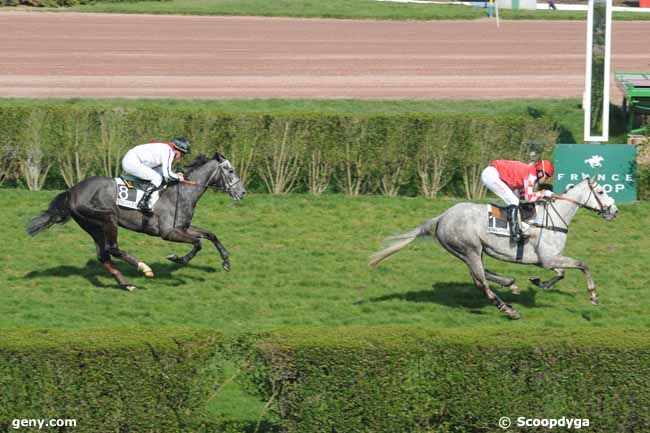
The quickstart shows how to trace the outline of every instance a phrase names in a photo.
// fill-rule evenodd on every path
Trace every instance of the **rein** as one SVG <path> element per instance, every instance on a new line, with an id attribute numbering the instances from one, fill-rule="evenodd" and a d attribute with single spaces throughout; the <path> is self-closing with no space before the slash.
<path id="1" fill-rule="evenodd" d="M 206 184 L 203 184 L 192 180 L 186 179 L 188 180 L 184 179 L 177 183 L 176 184 L 176 201 L 174 214 L 173 227 L 176 227 L 177 220 L 178 208 L 180 200 L 180 185 L 181 183 L 189 185 L 210 188 L 221 190 L 223 189 L 221 188 Z M 221 167 L 219 164 L 216 171 L 207 179 L 208 184 L 214 177 L 217 173 L 221 171 Z"/>
<path id="2" fill-rule="evenodd" d="M 222 190 L 224 189 L 216 186 L 209 185 L 210 181 L 214 178 L 217 173 L 221 171 L 221 165 L 219 164 L 218 163 L 217 168 L 213 174 L 209 177 L 206 184 L 205 184 L 195 181 L 189 179 L 185 179 L 180 182 L 189 185 L 202 187 L 215 189 L 218 190 Z"/>
<path id="3" fill-rule="evenodd" d="M 533 223 L 530 225 L 536 227 L 542 229 L 564 233 L 568 233 L 568 225 L 562 217 L 559 212 L 555 207 L 552 202 L 543 201 L 543 203 L 545 214 L 545 220 L 543 224 Z M 549 204 L 564 225 L 564 227 L 560 227 L 555 224 L 552 218 L 548 209 Z"/>
<path id="4" fill-rule="evenodd" d="M 214 173 L 210 176 L 205 184 L 195 181 L 189 179 L 185 179 L 181 182 L 189 185 L 207 188 L 210 188 L 221 191 L 230 192 L 238 182 L 240 184 L 240 180 L 231 184 L 223 173 L 223 169 L 220 163 L 217 167 Z M 221 172 L 225 187 L 220 187 L 214 186 L 209 184 L 215 176 L 216 176 Z"/>
<path id="5" fill-rule="evenodd" d="M 544 201 L 545 219 L 544 224 L 534 223 L 530 225 L 543 229 L 546 229 L 563 233 L 568 233 L 568 225 L 554 205 L 552 201 Z M 589 197 L 582 203 L 569 197 L 562 195 L 552 195 L 551 198 L 555 200 L 561 200 L 569 202 L 578 206 L 594 212 L 600 215 L 604 214 L 610 207 L 604 207 L 602 202 L 594 192 L 594 188 L 590 180 L 588 184 L 590 189 Z M 560 219 L 564 225 L 564 227 L 559 227 L 555 225 L 548 209 L 549 205 Z M 599 209 L 586 205 L 585 203 L 588 202 L 592 195 L 593 195 L 599 206 Z"/>
<path id="6" fill-rule="evenodd" d="M 581 206 L 583 205 L 579 202 L 569 197 L 568 197 L 561 195 L 555 195 L 555 194 L 550 198 L 566 201 L 575 204 L 579 206 Z"/>
<path id="7" fill-rule="evenodd" d="M 208 185 L 204 184 L 194 181 L 188 179 L 184 179 L 184 180 L 180 182 L 189 185 L 202 187 L 211 188 L 218 190 L 221 190 L 221 188 L 212 185 Z"/>
<path id="8" fill-rule="evenodd" d="M 605 207 L 600 199 L 599 200 L 598 194 L 594 194 L 594 188 L 590 180 L 588 183 L 590 190 L 589 196 L 585 202 L 586 204 L 592 195 L 598 204 L 599 208 L 595 208 L 587 205 L 583 203 L 577 201 L 569 197 L 562 195 L 553 195 L 552 198 L 570 202 L 580 207 L 594 212 L 600 215 L 604 214 L 611 206 Z"/>

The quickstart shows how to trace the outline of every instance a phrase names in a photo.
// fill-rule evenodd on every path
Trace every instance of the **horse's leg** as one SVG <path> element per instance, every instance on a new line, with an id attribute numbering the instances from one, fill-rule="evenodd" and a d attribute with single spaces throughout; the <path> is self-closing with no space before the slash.
<path id="1" fill-rule="evenodd" d="M 187 231 L 187 232 L 200 238 L 205 238 L 211 241 L 215 247 L 218 251 L 222 259 L 223 268 L 227 273 L 230 269 L 229 254 L 225 248 L 221 243 L 215 234 L 207 230 L 199 228 L 200 227 L 190 226 Z M 196 254 L 194 254 L 188 259 L 188 261 Z M 191 254 L 194 250 L 190 252 Z M 190 255 L 188 254 L 186 257 Z"/>
<path id="2" fill-rule="evenodd" d="M 137 258 L 120 249 L 118 245 L 118 228 L 116 218 L 113 214 L 106 218 L 106 223 L 104 226 L 104 233 L 106 240 L 107 249 L 112 256 L 120 259 L 135 267 L 142 272 L 147 277 L 153 277 L 154 275 L 153 271 L 148 265 Z"/>
<path id="3" fill-rule="evenodd" d="M 175 242 L 192 244 L 193 246 L 192 250 L 187 254 L 185 256 L 179 257 L 175 255 L 170 255 L 166 258 L 176 263 L 185 265 L 202 249 L 201 244 L 200 237 L 195 234 L 190 234 L 187 230 L 179 229 L 177 228 L 168 233 L 161 236 L 164 240 Z"/>
<path id="4" fill-rule="evenodd" d="M 591 272 L 588 266 L 583 262 L 579 260 L 564 256 L 556 256 L 549 258 L 542 258 L 540 265 L 547 269 L 561 269 L 576 268 L 581 270 L 585 277 L 587 284 L 587 288 L 590 295 L 591 304 L 598 305 L 598 298 L 595 284 L 593 280 Z"/>
<path id="5" fill-rule="evenodd" d="M 532 283 L 541 288 L 546 289 L 550 288 L 554 284 L 558 281 L 564 278 L 565 270 L 560 268 L 554 268 L 553 270 L 557 275 L 546 281 L 542 281 L 539 277 L 529 277 L 529 279 Z"/>
<path id="6" fill-rule="evenodd" d="M 520 294 L 520 290 L 516 284 L 515 286 L 515 279 L 513 278 L 503 276 L 494 273 L 484 268 L 486 278 L 490 281 L 496 282 L 502 286 L 510 289 L 513 294 Z"/>
<path id="7" fill-rule="evenodd" d="M 166 258 L 171 261 L 177 263 L 185 265 L 189 263 L 196 255 L 202 248 L 200 241 L 193 244 L 192 249 L 185 255 L 180 257 L 175 254 L 168 255 Z"/>
<path id="8" fill-rule="evenodd" d="M 95 243 L 97 257 L 101 264 L 116 280 L 121 287 L 129 291 L 133 291 L 136 287 L 128 282 L 121 272 L 112 264 L 109 251 L 106 246 L 106 240 L 103 228 L 100 222 L 95 222 L 73 213 L 73 217 L 77 222 L 93 239 Z"/>
<path id="9" fill-rule="evenodd" d="M 469 253 L 463 259 L 469 268 L 472 277 L 477 287 L 482 290 L 488 299 L 493 302 L 498 309 L 512 319 L 515 320 L 520 318 L 520 314 L 509 305 L 502 301 L 491 289 L 486 278 L 486 273 L 483 266 L 481 254 Z"/>
<path id="10" fill-rule="evenodd" d="M 147 277 L 151 278 L 154 277 L 153 271 L 148 265 L 137 258 L 122 250 L 116 245 L 109 244 L 108 249 L 112 256 L 122 260 L 131 265 L 135 267 L 140 271 Z"/>

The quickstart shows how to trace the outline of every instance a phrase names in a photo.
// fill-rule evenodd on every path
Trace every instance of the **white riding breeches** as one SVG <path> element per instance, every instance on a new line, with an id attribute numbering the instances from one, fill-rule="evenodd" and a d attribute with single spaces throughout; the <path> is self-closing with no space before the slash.
<path id="1" fill-rule="evenodd" d="M 492 166 L 488 166 L 481 172 L 481 180 L 486 187 L 509 205 L 519 205 L 519 199 L 506 183 L 501 180 L 497 169 Z"/>
<path id="2" fill-rule="evenodd" d="M 161 186 L 163 179 L 162 175 L 154 169 L 142 164 L 136 155 L 127 153 L 127 154 L 122 161 L 122 167 L 124 171 L 141 179 L 146 180 L 154 184 L 157 188 Z"/>

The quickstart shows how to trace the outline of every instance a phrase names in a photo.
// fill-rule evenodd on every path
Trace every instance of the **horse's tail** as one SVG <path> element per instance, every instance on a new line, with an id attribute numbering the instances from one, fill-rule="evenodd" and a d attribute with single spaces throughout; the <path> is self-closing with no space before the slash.
<path id="1" fill-rule="evenodd" d="M 401 250 L 410 244 L 418 238 L 432 234 L 436 227 L 441 216 L 437 216 L 425 222 L 413 230 L 405 233 L 389 237 L 384 241 L 388 244 L 384 249 L 373 254 L 369 263 L 369 266 L 376 267 L 387 258 Z"/>
<path id="2" fill-rule="evenodd" d="M 32 219 L 25 229 L 30 236 L 34 236 L 54 224 L 65 224 L 70 218 L 69 194 L 68 190 L 56 196 L 50 204 L 47 211 Z"/>

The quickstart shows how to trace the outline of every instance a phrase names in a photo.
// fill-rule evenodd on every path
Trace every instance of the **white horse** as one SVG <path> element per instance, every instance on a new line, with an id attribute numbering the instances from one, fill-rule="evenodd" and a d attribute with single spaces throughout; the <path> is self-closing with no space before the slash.
<path id="1" fill-rule="evenodd" d="M 509 262 L 535 265 L 556 271 L 556 276 L 548 281 L 540 281 L 538 277 L 529 279 L 541 288 L 547 288 L 564 277 L 565 269 L 576 268 L 582 271 L 586 279 L 591 301 L 595 306 L 598 302 L 596 288 L 589 267 L 582 261 L 562 255 L 567 237 L 568 227 L 579 207 L 594 211 L 608 220 L 612 220 L 618 211 L 613 199 L 606 194 L 602 186 L 587 178 L 569 190 L 563 195 L 555 195 L 548 201 L 544 201 L 536 203 L 537 220 L 542 222 L 531 226 L 528 238 L 517 244 L 511 238 L 496 235 L 487 231 L 488 206 L 484 204 L 460 203 L 450 208 L 442 214 L 427 221 L 410 232 L 388 238 L 388 246 L 371 257 L 370 266 L 376 266 L 420 237 L 430 236 L 437 239 L 445 249 L 468 265 L 472 277 L 476 285 L 498 309 L 513 319 L 521 318 L 519 313 L 499 298 L 489 287 L 488 280 L 496 282 L 512 289 L 515 294 L 519 291 L 513 279 L 498 275 L 484 269 L 482 257 L 483 253 L 500 260 Z"/>

